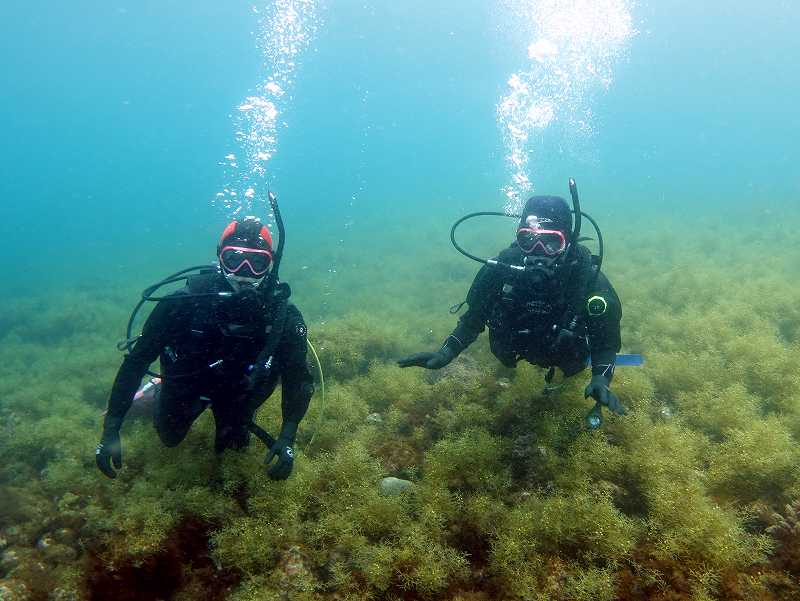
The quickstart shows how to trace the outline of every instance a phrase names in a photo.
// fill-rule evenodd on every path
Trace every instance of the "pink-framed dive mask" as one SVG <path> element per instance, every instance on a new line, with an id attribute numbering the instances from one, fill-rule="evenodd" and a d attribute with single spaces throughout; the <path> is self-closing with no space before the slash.
<path id="1" fill-rule="evenodd" d="M 242 277 L 253 278 L 261 278 L 268 272 L 272 264 L 273 258 L 272 253 L 268 250 L 236 246 L 224 246 L 220 251 L 219 256 L 220 264 L 226 273 Z"/>
<path id="2" fill-rule="evenodd" d="M 524 254 L 528 254 L 554 256 L 564 252 L 566 245 L 566 237 L 562 231 L 542 228 L 542 223 L 547 220 L 540 221 L 538 217 L 531 215 L 526 220 L 526 226 L 518 228 L 516 236 L 518 245 Z"/>

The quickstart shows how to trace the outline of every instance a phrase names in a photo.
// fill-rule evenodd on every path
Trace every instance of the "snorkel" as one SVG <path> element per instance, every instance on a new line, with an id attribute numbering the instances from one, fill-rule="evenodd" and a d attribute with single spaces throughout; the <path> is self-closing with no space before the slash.
<path id="1" fill-rule="evenodd" d="M 272 191 L 268 191 L 268 198 L 278 230 L 279 237 L 278 246 L 274 256 L 273 265 L 271 272 L 269 276 L 270 280 L 267 285 L 267 290 L 277 282 L 279 281 L 279 269 L 283 254 L 285 242 L 285 228 L 276 196 Z"/>
<path id="2" fill-rule="evenodd" d="M 580 235 L 582 222 L 581 217 L 580 201 L 575 180 L 570 177 L 568 183 L 570 193 L 573 206 L 574 222 L 574 226 L 570 240 L 568 242 L 567 247 L 564 253 L 564 257 L 568 258 L 572 250 L 573 243 L 578 241 Z"/>
<path id="3" fill-rule="evenodd" d="M 602 233 L 597 223 L 589 214 L 585 213 L 580 210 L 580 202 L 576 183 L 574 179 L 570 177 L 569 182 L 570 193 L 573 204 L 573 212 L 575 216 L 575 224 L 571 241 L 580 242 L 580 237 L 582 221 L 582 217 L 585 217 L 592 225 L 597 235 L 598 247 L 598 254 L 596 258 L 595 269 L 595 281 L 601 269 L 604 256 L 604 243 Z M 566 250 L 569 252 L 570 248 Z"/>

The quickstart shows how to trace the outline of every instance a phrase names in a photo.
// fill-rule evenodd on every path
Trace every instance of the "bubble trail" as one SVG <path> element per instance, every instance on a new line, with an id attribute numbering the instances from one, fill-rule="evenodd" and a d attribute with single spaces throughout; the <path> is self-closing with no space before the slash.
<path id="1" fill-rule="evenodd" d="M 300 57 L 308 49 L 319 27 L 318 9 L 314 0 L 276 0 L 266 3 L 264 10 L 253 5 L 253 13 L 258 16 L 256 35 L 257 46 L 263 57 L 266 76 L 253 93 L 243 100 L 232 115 L 238 152 L 229 152 L 220 163 L 224 170 L 226 183 L 222 191 L 217 192 L 213 203 L 223 209 L 228 217 L 254 213 L 255 205 L 266 207 L 266 190 L 259 190 L 267 171 L 267 165 L 277 150 L 279 131 L 289 125 L 281 119 L 289 104 Z"/>
<path id="2" fill-rule="evenodd" d="M 528 165 L 535 150 L 533 138 L 556 123 L 565 137 L 590 136 L 594 133 L 592 106 L 593 95 L 599 90 L 608 89 L 613 81 L 613 67 L 618 57 L 626 51 L 630 39 L 636 34 L 627 0 L 505 0 L 506 19 L 523 28 L 530 41 L 527 48 L 528 67 L 512 74 L 507 81 L 507 91 L 497 104 L 497 120 L 503 136 L 506 163 L 510 180 L 502 189 L 506 197 L 506 212 L 519 212 L 525 197 L 535 189 Z"/>

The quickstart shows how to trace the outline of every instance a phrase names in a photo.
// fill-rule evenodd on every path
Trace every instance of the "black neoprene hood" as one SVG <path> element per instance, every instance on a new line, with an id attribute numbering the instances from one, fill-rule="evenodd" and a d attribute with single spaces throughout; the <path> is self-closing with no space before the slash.
<path id="1" fill-rule="evenodd" d="M 542 220 L 547 219 L 541 225 L 546 229 L 551 229 L 563 232 L 568 239 L 572 232 L 572 212 L 566 200 L 558 196 L 548 196 L 533 196 L 528 199 L 525 205 L 520 222 L 519 227 L 527 227 L 526 217 L 534 215 Z"/>

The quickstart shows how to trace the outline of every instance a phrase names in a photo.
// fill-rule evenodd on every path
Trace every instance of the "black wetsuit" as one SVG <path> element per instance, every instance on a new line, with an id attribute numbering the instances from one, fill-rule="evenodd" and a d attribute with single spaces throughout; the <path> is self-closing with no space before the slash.
<path id="1" fill-rule="evenodd" d="M 207 406 L 211 407 L 216 423 L 216 450 L 243 447 L 249 440 L 248 427 L 256 410 L 274 390 L 280 377 L 282 385 L 282 410 L 284 425 L 297 425 L 306 413 L 314 388 L 306 361 L 306 328 L 300 310 L 276 293 L 269 302 L 263 293 L 252 291 L 228 297 L 179 297 L 187 295 L 231 290 L 221 273 L 196 275 L 185 289 L 158 303 L 145 323 L 141 337 L 122 363 L 112 389 L 105 426 L 119 429 L 136 391 L 150 364 L 160 355 L 163 380 L 154 416 L 156 430 L 165 446 L 175 446 L 183 440 L 194 421 Z"/>
<path id="2" fill-rule="evenodd" d="M 613 373 L 615 357 L 621 346 L 620 323 L 622 313 L 620 300 L 605 275 L 598 271 L 588 249 L 579 245 L 572 254 L 572 260 L 565 263 L 549 280 L 536 284 L 530 274 L 505 270 L 485 265 L 477 274 L 467 296 L 468 309 L 451 335 L 463 351 L 488 325 L 491 350 L 504 365 L 512 367 L 521 359 L 543 367 L 560 367 L 567 377 L 585 369 L 590 353 L 593 373 L 609 376 Z M 523 265 L 524 255 L 515 243 L 500 253 L 498 260 L 506 264 Z M 595 316 L 588 311 L 588 301 L 595 297 L 602 299 L 593 302 Z"/>

